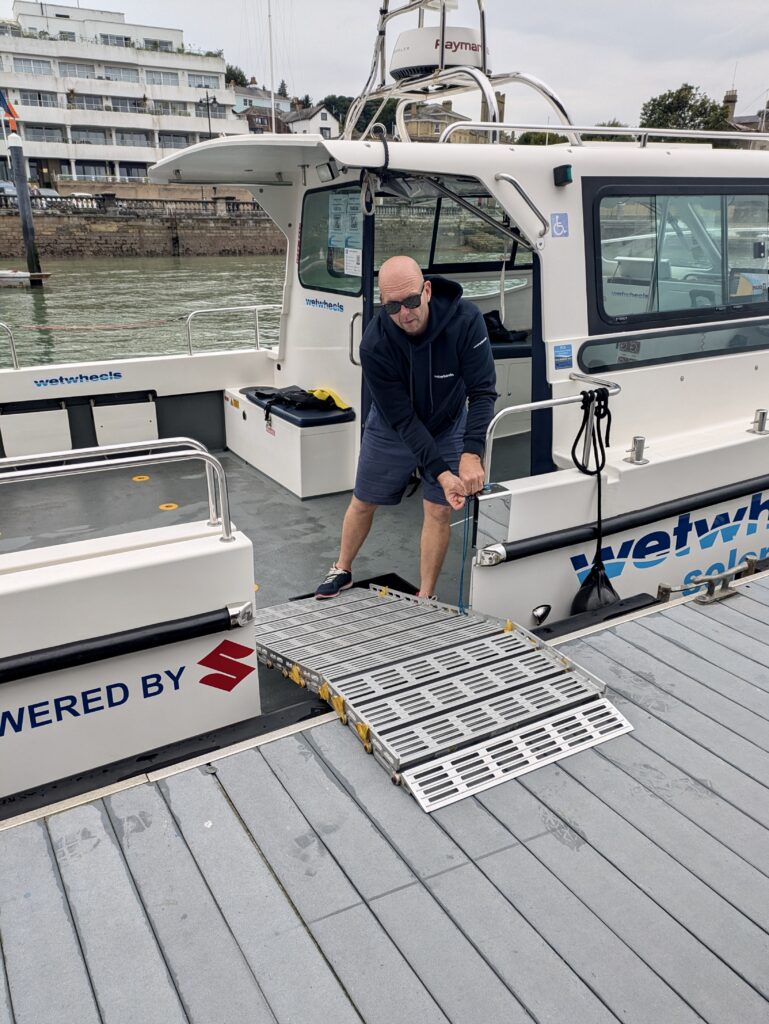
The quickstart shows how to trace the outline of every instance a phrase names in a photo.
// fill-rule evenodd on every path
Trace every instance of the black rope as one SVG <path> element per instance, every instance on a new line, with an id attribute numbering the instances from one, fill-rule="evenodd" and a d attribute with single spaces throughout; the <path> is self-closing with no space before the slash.
<path id="1" fill-rule="evenodd" d="M 581 407 L 583 411 L 582 423 L 573 443 L 571 454 L 575 467 L 584 474 L 597 477 L 597 494 L 596 549 L 593 561 L 594 566 L 604 567 L 601 555 L 602 543 L 602 497 L 601 474 L 606 462 L 606 448 L 610 446 L 611 413 L 608 405 L 609 394 L 607 388 L 599 388 L 593 391 L 583 391 Z M 576 454 L 581 441 L 588 429 L 591 419 L 591 406 L 593 410 L 591 446 L 596 468 L 590 469 L 589 456 L 585 462 Z M 605 425 L 602 431 L 602 421 Z"/>

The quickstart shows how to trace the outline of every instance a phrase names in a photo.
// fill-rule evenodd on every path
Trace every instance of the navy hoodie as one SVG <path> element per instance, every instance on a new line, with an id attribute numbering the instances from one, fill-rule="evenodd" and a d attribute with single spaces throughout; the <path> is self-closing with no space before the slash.
<path id="1" fill-rule="evenodd" d="M 359 350 L 364 376 L 381 417 L 400 437 L 413 454 L 418 467 L 435 477 L 450 468 L 440 454 L 434 439 L 458 420 L 467 402 L 468 412 L 462 452 L 484 456 L 486 430 L 493 415 L 496 396 L 495 368 L 485 322 L 477 307 L 462 298 L 462 288 L 458 283 L 439 277 L 432 277 L 428 324 L 424 333 L 416 337 L 408 336 L 382 308 L 365 331 Z"/>

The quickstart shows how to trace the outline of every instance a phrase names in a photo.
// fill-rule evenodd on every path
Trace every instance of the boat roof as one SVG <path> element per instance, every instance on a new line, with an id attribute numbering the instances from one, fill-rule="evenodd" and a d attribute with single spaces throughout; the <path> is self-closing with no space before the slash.
<path id="1" fill-rule="evenodd" d="M 653 142 L 644 147 L 628 142 L 586 144 L 526 145 L 467 143 L 387 142 L 387 153 L 381 140 L 325 139 L 317 134 L 287 135 L 267 134 L 222 138 L 203 142 L 168 156 L 149 169 L 149 178 L 156 182 L 276 186 L 294 184 L 302 180 L 302 165 L 313 167 L 333 159 L 340 168 L 398 171 L 408 173 L 493 176 L 501 168 L 509 170 L 515 167 L 535 173 L 569 162 L 580 175 L 624 176 L 633 175 L 725 177 L 766 176 L 769 171 L 769 150 L 714 149 L 710 144 L 669 144 Z"/>
<path id="2" fill-rule="evenodd" d="M 0 1020 L 46 1020 L 54 1006 L 67 1021 L 186 1020 L 344 1022 L 565 1021 L 765 1024 L 769 1013 L 769 876 L 769 732 L 769 578 L 738 585 L 738 594 L 726 603 L 704 606 L 688 601 L 565 643 L 563 653 L 607 682 L 611 698 L 634 725 L 634 732 L 428 815 L 366 754 L 350 729 L 326 720 L 125 783 L 87 802 L 0 827 Z"/>

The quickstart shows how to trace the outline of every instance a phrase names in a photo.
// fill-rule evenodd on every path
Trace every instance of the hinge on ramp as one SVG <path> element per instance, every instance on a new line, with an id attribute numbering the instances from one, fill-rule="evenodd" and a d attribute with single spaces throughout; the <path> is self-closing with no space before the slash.
<path id="1" fill-rule="evenodd" d="M 354 731 L 365 747 L 429 812 L 629 731 L 633 728 L 603 695 L 605 685 L 518 625 L 474 613 L 465 616 L 453 607 L 373 587 L 372 591 L 350 590 L 333 602 L 298 601 L 257 613 L 256 650 L 261 661 L 285 666 L 286 674 L 319 694 Z"/>

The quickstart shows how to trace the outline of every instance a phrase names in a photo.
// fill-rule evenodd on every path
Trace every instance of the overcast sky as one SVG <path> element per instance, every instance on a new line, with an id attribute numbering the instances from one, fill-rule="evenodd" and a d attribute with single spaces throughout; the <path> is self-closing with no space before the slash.
<path id="1" fill-rule="evenodd" d="M 769 87 L 769 35 L 766 0 L 610 0 L 485 0 L 493 71 L 525 71 L 545 81 L 559 94 L 575 123 L 593 123 L 613 117 L 637 125 L 641 104 L 650 97 L 689 81 L 718 101 L 734 83 L 739 95 L 737 113 L 751 113 L 764 105 Z M 370 67 L 379 1 L 371 0 L 272 0 L 276 84 L 285 77 L 291 93 L 319 98 L 329 93 L 355 94 L 363 86 Z M 187 43 L 207 49 L 223 49 L 226 59 L 266 84 L 269 79 L 267 40 L 267 0 L 217 0 L 216 4 L 178 0 L 100 0 L 92 6 L 125 13 L 127 21 L 182 29 Z M 509 94 L 506 120 L 546 120 L 546 107 L 519 86 Z M 460 10 L 449 15 L 451 24 L 475 24 L 476 0 L 460 0 Z M 399 19 L 404 28 L 414 27 L 414 17 Z M 2 0 L 0 7 L 10 17 L 10 0 Z M 392 9 L 402 0 L 391 0 Z"/>

